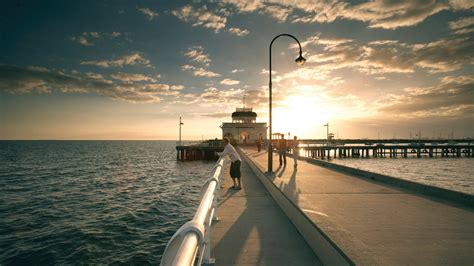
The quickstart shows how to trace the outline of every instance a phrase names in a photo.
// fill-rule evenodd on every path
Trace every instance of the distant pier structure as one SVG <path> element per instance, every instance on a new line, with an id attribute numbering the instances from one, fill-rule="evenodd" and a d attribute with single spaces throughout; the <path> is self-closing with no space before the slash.
<path id="1" fill-rule="evenodd" d="M 264 142 L 267 138 L 267 122 L 256 122 L 257 114 L 251 109 L 253 108 L 236 108 L 236 111 L 231 114 L 232 122 L 225 122 L 220 126 L 222 130 L 222 137 L 228 137 L 233 145 L 254 145 L 257 141 Z M 201 142 L 182 144 L 178 141 L 176 148 L 178 161 L 201 160 L 213 160 L 217 159 L 215 153 L 223 150 L 222 139 L 215 139 Z"/>
<path id="2" fill-rule="evenodd" d="M 267 139 L 267 123 L 261 122 L 256 122 L 257 115 L 251 108 L 247 108 L 236 108 L 236 111 L 232 113 L 232 122 L 225 122 L 220 126 L 222 130 L 222 136 L 227 137 L 236 144 L 241 144 L 245 145 L 254 144 L 257 140 L 264 141 Z"/>
<path id="3" fill-rule="evenodd" d="M 222 140 L 216 139 L 214 140 L 209 140 L 201 142 L 192 143 L 188 143 L 185 145 L 178 143 L 176 147 L 177 153 L 177 160 L 180 161 L 205 160 L 216 160 L 218 156 L 214 153 L 223 151 L 224 147 L 223 148 Z"/>
<path id="4" fill-rule="evenodd" d="M 393 141 L 387 140 L 383 141 L 377 140 L 340 140 L 329 144 L 323 144 L 318 140 L 305 140 L 300 146 L 303 150 L 305 156 L 313 158 L 320 158 L 324 159 L 337 158 L 355 158 L 384 157 L 395 158 L 400 157 L 404 158 L 411 157 L 419 157 L 426 156 L 430 158 L 437 157 L 474 157 L 474 149 L 473 140 L 460 140 L 456 141 L 448 140 L 438 140 L 429 142 L 413 142 L 413 140 L 401 140 Z"/>

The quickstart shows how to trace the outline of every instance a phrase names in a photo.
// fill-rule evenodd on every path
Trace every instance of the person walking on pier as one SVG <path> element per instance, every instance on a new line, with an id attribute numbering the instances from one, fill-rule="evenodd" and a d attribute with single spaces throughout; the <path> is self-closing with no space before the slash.
<path id="1" fill-rule="evenodd" d="M 287 146 L 287 142 L 285 138 L 284 139 L 284 134 L 281 134 L 281 138 L 278 143 L 279 145 L 279 165 L 281 166 L 283 161 L 284 165 L 285 167 L 286 165 L 286 158 Z"/>
<path id="2" fill-rule="evenodd" d="M 294 136 L 293 142 L 292 144 L 292 148 L 294 163 L 294 168 L 297 168 L 298 150 L 298 148 L 299 142 L 297 138 L 297 136 Z"/>
<path id="3" fill-rule="evenodd" d="M 262 135 L 260 134 L 258 139 L 256 141 L 257 148 L 258 152 L 260 152 L 262 147 Z"/>
<path id="4" fill-rule="evenodd" d="M 235 149 L 230 143 L 229 139 L 224 137 L 223 141 L 224 145 L 224 149 L 221 153 L 217 152 L 218 156 L 220 157 L 229 156 L 231 160 L 230 173 L 230 175 L 232 179 L 234 184 L 230 189 L 240 190 L 241 188 L 241 170 L 240 172 L 241 159 L 239 155 Z"/>

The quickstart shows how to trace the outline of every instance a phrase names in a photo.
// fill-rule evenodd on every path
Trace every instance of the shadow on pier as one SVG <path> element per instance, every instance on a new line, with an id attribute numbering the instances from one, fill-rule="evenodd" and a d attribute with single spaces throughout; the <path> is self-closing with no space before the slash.
<path id="1" fill-rule="evenodd" d="M 302 237 L 298 233 L 296 229 L 272 198 L 246 163 L 242 163 L 242 183 L 243 189 L 239 191 L 228 189 L 232 184 L 226 169 L 225 186 L 222 190 L 222 199 L 218 208 L 218 216 L 221 220 L 213 225 L 211 235 L 212 255 L 216 260 L 216 265 L 321 265 L 318 259 Z"/>
<path id="2" fill-rule="evenodd" d="M 474 229 L 473 196 L 466 194 L 467 200 L 463 203 L 420 194 L 418 192 L 336 171 L 304 161 L 299 160 L 297 171 L 293 171 L 292 162 L 290 167 L 275 169 L 275 175 L 265 174 L 268 157 L 266 153 L 254 154 L 255 148 L 243 148 L 243 158 L 264 184 L 279 205 L 324 264 L 397 265 L 471 265 L 474 260 Z M 273 156 L 274 164 L 278 163 L 277 156 Z"/>

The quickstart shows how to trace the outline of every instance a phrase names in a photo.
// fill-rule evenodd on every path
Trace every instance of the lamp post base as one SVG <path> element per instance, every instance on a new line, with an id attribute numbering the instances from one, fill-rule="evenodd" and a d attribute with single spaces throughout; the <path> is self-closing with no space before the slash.
<path id="1" fill-rule="evenodd" d="M 273 172 L 273 147 L 270 143 L 268 153 L 268 172 Z"/>

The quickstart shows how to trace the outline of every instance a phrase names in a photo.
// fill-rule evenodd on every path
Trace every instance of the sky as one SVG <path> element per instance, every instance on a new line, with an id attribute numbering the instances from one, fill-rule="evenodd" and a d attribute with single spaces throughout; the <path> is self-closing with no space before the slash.
<path id="1" fill-rule="evenodd" d="M 231 121 L 231 113 L 238 107 L 250 107 L 258 114 L 257 122 L 268 122 L 269 44 L 274 37 L 283 33 L 294 35 L 300 41 L 306 62 L 304 66 L 298 66 L 294 61 L 298 56 L 298 46 L 295 40 L 285 36 L 277 38 L 272 46 L 273 106 L 273 132 L 289 132 L 302 138 L 326 138 L 326 123 L 337 138 L 441 138 L 474 138 L 474 0 L 354 1 L 243 1 L 237 0 L 205 1 L 2 1 L 0 7 L 0 139 L 173 140 L 178 139 L 179 117 L 183 120 L 182 139 L 195 140 L 221 137 L 220 124 Z"/>

